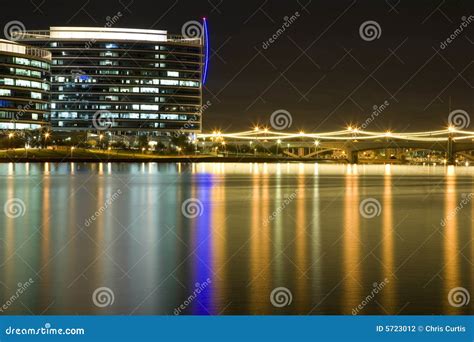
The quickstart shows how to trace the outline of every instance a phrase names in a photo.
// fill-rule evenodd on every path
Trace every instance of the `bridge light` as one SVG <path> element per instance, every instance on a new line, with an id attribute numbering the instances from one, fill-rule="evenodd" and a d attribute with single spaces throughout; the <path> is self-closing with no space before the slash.
<path id="1" fill-rule="evenodd" d="M 314 143 L 315 146 L 319 146 L 320 142 L 319 140 L 315 140 Z"/>

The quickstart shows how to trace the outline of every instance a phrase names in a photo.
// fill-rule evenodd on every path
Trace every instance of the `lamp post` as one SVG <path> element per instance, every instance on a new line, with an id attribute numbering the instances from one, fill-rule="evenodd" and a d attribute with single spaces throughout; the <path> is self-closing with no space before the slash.
<path id="1" fill-rule="evenodd" d="M 45 137 L 44 142 L 45 140 L 44 144 L 44 147 L 47 147 L 47 141 L 50 136 L 50 133 L 48 132 L 47 131 L 44 135 L 44 139 Z"/>
<path id="2" fill-rule="evenodd" d="M 13 133 L 9 133 L 8 136 L 9 142 L 8 146 L 10 150 L 11 147 L 11 140 L 14 136 L 14 135 Z"/>

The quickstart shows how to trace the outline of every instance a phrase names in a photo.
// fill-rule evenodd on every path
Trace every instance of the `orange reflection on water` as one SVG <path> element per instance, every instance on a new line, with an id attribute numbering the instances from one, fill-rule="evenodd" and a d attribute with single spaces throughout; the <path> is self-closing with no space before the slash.
<path id="1" fill-rule="evenodd" d="M 298 297 L 297 294 L 304 293 L 308 293 L 309 289 L 309 278 L 305 271 L 309 268 L 308 259 L 308 241 L 311 236 L 308 233 L 306 219 L 306 207 L 305 190 L 306 186 L 305 181 L 304 165 L 300 164 L 299 169 L 295 206 L 296 204 L 296 238 L 295 242 L 296 254 L 296 260 L 295 271 L 298 276 L 297 276 L 295 296 L 295 301 Z M 294 304 L 303 309 L 303 303 Z M 305 304 L 310 304 L 306 302 Z"/>
<path id="2" fill-rule="evenodd" d="M 460 200 L 456 195 L 456 176 L 453 170 L 448 167 L 448 170 L 446 179 L 445 202 L 445 211 L 443 223 L 444 253 L 444 283 L 445 289 L 444 294 L 444 298 L 448 298 L 449 291 L 454 288 L 460 286 L 460 276 L 459 271 L 460 267 L 459 262 L 457 215 L 456 209 L 459 205 Z M 446 299 L 445 302 L 445 313 L 453 313 L 457 312 L 456 308 L 450 305 Z"/>
<path id="3" fill-rule="evenodd" d="M 357 168 L 355 164 L 348 168 L 345 178 L 344 213 L 343 232 L 343 274 L 344 278 L 343 285 L 343 306 L 344 314 L 350 314 L 352 309 L 360 303 L 361 297 L 361 273 L 359 265 L 360 261 L 360 224 L 359 201 L 359 182 Z"/>
<path id="4" fill-rule="evenodd" d="M 266 292 L 270 293 L 269 287 L 270 273 L 270 250 L 271 240 L 269 235 L 271 224 L 268 220 L 270 216 L 269 178 L 268 171 L 264 165 L 261 172 L 256 163 L 252 175 L 253 188 L 252 193 L 252 204 L 250 242 L 250 279 L 249 283 L 251 302 L 258 302 L 262 298 L 267 298 Z M 265 312 L 265 308 L 270 304 L 265 302 L 263 306 L 248 308 L 254 313 L 261 314 Z"/>
<path id="5" fill-rule="evenodd" d="M 215 271 L 215 280 L 213 284 L 214 289 L 213 306 L 221 308 L 226 307 L 229 303 L 224 302 L 224 298 L 228 298 L 229 294 L 225 292 L 226 288 L 224 285 L 227 277 L 225 264 L 227 259 L 227 228 L 226 223 L 227 219 L 226 200 L 225 173 L 220 171 L 222 174 L 217 179 L 211 191 L 211 197 L 215 206 L 212 211 L 211 222 L 212 235 L 211 238 L 212 244 L 212 265 L 211 269 Z"/>
<path id="6" fill-rule="evenodd" d="M 391 173 L 391 167 L 388 163 L 385 167 L 383 198 L 383 209 L 382 248 L 383 279 L 379 280 L 383 282 L 385 278 L 389 280 L 390 286 L 394 287 L 396 279 L 394 272 L 394 238 L 392 190 L 393 184 Z M 396 300 L 395 296 L 396 292 L 391 290 L 382 291 L 382 304 L 387 314 L 396 314 Z"/>

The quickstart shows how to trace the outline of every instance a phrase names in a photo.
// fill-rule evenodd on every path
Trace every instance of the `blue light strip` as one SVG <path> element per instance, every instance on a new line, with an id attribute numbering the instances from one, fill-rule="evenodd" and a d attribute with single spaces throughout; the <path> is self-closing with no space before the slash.
<path id="1" fill-rule="evenodd" d="M 206 18 L 203 18 L 203 23 L 204 35 L 205 43 L 204 41 L 205 47 L 205 58 L 203 75 L 202 82 L 203 86 L 206 83 L 207 79 L 208 70 L 209 62 L 209 36 L 207 20 Z"/>

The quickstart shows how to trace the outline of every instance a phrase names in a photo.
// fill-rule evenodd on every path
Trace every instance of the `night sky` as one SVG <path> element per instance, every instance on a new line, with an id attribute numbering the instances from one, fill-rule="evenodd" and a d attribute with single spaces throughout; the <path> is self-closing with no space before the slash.
<path id="1" fill-rule="evenodd" d="M 269 118 L 274 111 L 283 109 L 291 113 L 292 125 L 288 130 L 322 131 L 338 129 L 350 123 L 363 123 L 371 114 L 373 106 L 388 102 L 389 106 L 371 123 L 368 129 L 377 130 L 393 129 L 407 131 L 439 129 L 447 124 L 450 111 L 461 109 L 473 116 L 473 85 L 474 20 L 443 49 L 439 46 L 462 25 L 463 19 L 473 15 L 474 1 L 377 0 L 372 1 L 334 0 L 319 1 L 313 0 L 284 1 L 268 0 L 244 1 L 216 0 L 202 1 L 192 0 L 87 0 L 68 1 L 50 0 L 2 0 L 1 21 L 2 28 L 12 20 L 20 20 L 28 30 L 47 29 L 51 26 L 104 26 L 107 16 L 114 16 L 119 10 L 124 15 L 114 27 L 164 29 L 171 33 L 180 34 L 184 23 L 206 16 L 209 20 L 212 57 L 204 97 L 211 104 L 204 114 L 204 131 L 220 128 L 228 132 L 247 129 L 257 123 L 269 126 Z M 376 21 L 381 29 L 380 38 L 369 41 L 362 39 L 358 29 L 365 21 Z M 293 15 L 297 18 L 266 50 L 262 45 Z M 474 127 L 474 116 L 470 127 Z"/>

